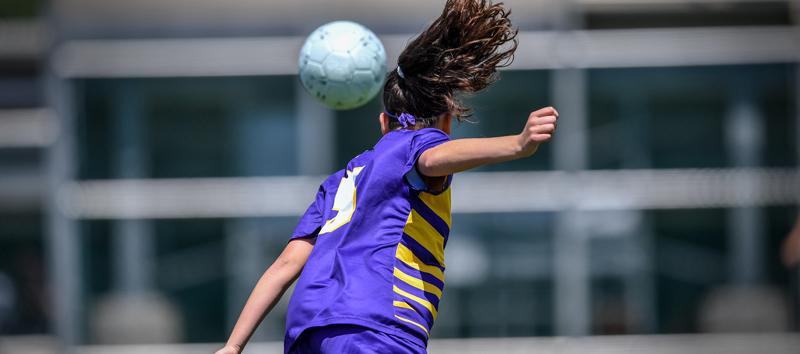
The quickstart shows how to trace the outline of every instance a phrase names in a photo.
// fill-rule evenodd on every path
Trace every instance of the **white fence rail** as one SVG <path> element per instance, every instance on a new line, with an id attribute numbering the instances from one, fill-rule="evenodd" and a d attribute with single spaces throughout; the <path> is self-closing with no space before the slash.
<path id="1" fill-rule="evenodd" d="M 604 170 L 570 173 L 558 171 L 521 172 L 465 173 L 454 178 L 453 213 L 485 213 L 555 211 L 567 209 L 597 210 L 669 209 L 692 208 L 718 208 L 744 206 L 794 205 L 800 200 L 800 169 L 657 169 L 653 170 Z M 306 209 L 323 177 L 294 177 L 224 178 L 141 180 L 79 181 L 65 186 L 61 191 L 61 207 L 66 214 L 79 219 L 133 219 L 298 216 Z"/>
<path id="2" fill-rule="evenodd" d="M 790 26 L 753 27 L 585 30 L 563 32 L 545 31 L 528 31 L 519 33 L 519 46 L 513 65 L 508 68 L 515 70 L 534 70 L 566 68 L 600 68 L 783 63 L 792 63 L 800 60 L 800 42 L 797 28 Z M 151 39 L 103 40 L 74 40 L 66 42 L 54 52 L 55 73 L 64 78 L 169 77 L 275 75 L 292 75 L 297 73 L 297 54 L 305 38 L 301 36 L 281 37 L 231 38 Z M 414 34 L 384 35 L 380 36 L 387 50 L 390 66 Z"/>

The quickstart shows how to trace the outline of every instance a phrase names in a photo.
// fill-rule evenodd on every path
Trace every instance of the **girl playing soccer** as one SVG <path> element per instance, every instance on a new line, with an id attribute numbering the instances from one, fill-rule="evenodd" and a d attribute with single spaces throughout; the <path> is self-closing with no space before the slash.
<path id="1" fill-rule="evenodd" d="M 262 319 L 276 303 L 291 283 L 298 279 L 288 310 L 284 353 L 425 353 L 430 330 L 436 318 L 445 280 L 444 250 L 451 225 L 449 185 L 453 174 L 484 165 L 508 161 L 533 155 L 541 143 L 550 139 L 556 127 L 557 113 L 553 108 L 545 108 L 532 113 L 525 122 L 521 133 L 503 137 L 449 140 L 451 121 L 467 118 L 471 111 L 459 101 L 458 94 L 479 92 L 496 79 L 496 68 L 511 63 L 516 45 L 516 33 L 503 6 L 482 0 L 448 0 L 440 17 L 425 31 L 410 43 L 400 56 L 398 69 L 388 74 L 383 93 L 385 111 L 378 116 L 383 136 L 373 148 L 353 158 L 344 169 L 328 177 L 319 188 L 315 200 L 305 212 L 285 249 L 259 280 L 245 306 L 226 345 L 216 354 L 238 354 Z"/>

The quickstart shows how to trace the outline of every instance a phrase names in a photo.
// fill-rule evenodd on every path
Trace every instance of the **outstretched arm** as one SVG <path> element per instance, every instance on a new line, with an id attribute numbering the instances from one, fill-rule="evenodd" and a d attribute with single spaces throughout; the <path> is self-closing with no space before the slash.
<path id="1" fill-rule="evenodd" d="M 533 155 L 537 150 L 540 144 L 550 139 L 555 130 L 558 117 L 557 111 L 550 106 L 536 111 L 530 114 L 521 134 L 489 138 L 482 138 L 460 139 L 450 141 L 425 151 L 418 160 L 417 167 L 420 173 L 429 177 L 440 177 L 449 175 L 485 165 L 509 161 Z"/>
<path id="2" fill-rule="evenodd" d="M 229 338 L 224 348 L 220 349 L 216 354 L 239 354 L 257 327 L 266 315 L 280 299 L 285 291 L 299 275 L 307 260 L 313 248 L 313 239 L 296 239 L 289 242 L 285 249 L 272 265 L 266 270 L 256 285 L 245 305 Z"/>

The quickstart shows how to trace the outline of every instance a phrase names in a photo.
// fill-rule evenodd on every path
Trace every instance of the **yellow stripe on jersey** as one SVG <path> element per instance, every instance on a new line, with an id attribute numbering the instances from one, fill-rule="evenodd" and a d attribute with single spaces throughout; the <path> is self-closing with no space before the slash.
<path id="1" fill-rule="evenodd" d="M 393 301 L 393 306 L 407 309 L 416 311 L 415 309 L 406 302 L 404 301 Z"/>
<path id="2" fill-rule="evenodd" d="M 420 328 L 427 334 L 429 334 L 427 329 L 422 325 L 416 322 L 406 318 L 396 315 L 394 315 L 396 318 L 400 320 L 414 325 Z"/>
<path id="3" fill-rule="evenodd" d="M 435 306 L 430 302 L 425 299 L 419 297 L 405 291 L 401 289 L 395 285 L 393 285 L 394 292 L 411 300 L 418 303 L 430 311 L 434 320 L 435 320 L 438 314 Z"/>
<path id="4" fill-rule="evenodd" d="M 410 236 L 434 256 L 437 262 L 444 267 L 444 237 L 438 233 L 436 229 L 414 210 L 412 208 L 403 231 Z"/>
<path id="5" fill-rule="evenodd" d="M 442 290 L 436 286 L 425 281 L 412 276 L 407 274 L 403 272 L 398 268 L 394 268 L 394 276 L 408 284 L 416 288 L 432 294 L 440 298 L 442 297 Z"/>
<path id="6" fill-rule="evenodd" d="M 438 195 L 422 192 L 419 194 L 419 198 L 436 214 L 450 227 L 451 225 L 451 189 L 449 188 Z"/>
<path id="7" fill-rule="evenodd" d="M 404 263 L 410 267 L 423 272 L 430 274 L 444 283 L 445 279 L 443 271 L 439 267 L 433 266 L 426 264 L 419 259 L 413 252 L 404 245 L 400 243 L 397 248 L 396 254 L 396 258 L 400 260 Z"/>

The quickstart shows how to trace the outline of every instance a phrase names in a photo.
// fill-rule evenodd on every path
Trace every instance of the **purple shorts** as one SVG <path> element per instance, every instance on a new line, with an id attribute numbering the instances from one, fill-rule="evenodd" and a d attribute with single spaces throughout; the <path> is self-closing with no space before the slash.
<path id="1" fill-rule="evenodd" d="M 351 325 L 329 325 L 329 326 L 310 328 L 304 331 L 298 338 L 289 352 L 291 354 L 426 354 L 427 350 L 410 341 L 394 336 L 359 326 Z"/>

